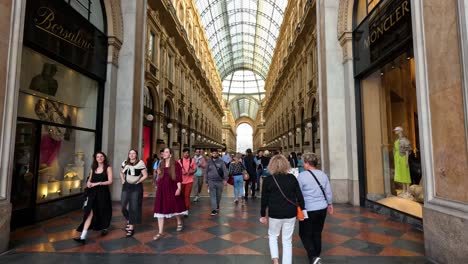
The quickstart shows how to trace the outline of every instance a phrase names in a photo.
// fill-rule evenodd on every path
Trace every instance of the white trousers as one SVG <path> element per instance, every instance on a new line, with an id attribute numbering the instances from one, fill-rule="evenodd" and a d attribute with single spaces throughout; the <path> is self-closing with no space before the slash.
<path id="1" fill-rule="evenodd" d="M 278 237 L 282 231 L 282 245 L 283 249 L 282 260 L 282 264 L 292 264 L 292 237 L 296 220 L 296 217 L 287 219 L 281 219 L 269 218 L 269 226 L 268 230 L 269 240 L 269 246 L 270 250 L 271 258 L 279 258 L 278 245 Z"/>

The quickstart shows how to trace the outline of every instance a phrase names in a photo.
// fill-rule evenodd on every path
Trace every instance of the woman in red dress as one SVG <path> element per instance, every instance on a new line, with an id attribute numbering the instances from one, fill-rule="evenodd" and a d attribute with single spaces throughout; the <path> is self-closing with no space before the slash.
<path id="1" fill-rule="evenodd" d="M 164 225 L 165 218 L 171 218 L 175 215 L 177 222 L 177 227 L 176 231 L 180 232 L 183 229 L 182 216 L 188 214 L 185 204 L 184 198 L 181 194 L 182 174 L 182 170 L 179 164 L 175 162 L 172 156 L 172 150 L 169 148 L 164 148 L 162 155 L 162 160 L 158 168 L 158 175 L 157 183 L 158 187 L 156 193 L 154 212 L 154 217 L 158 219 L 158 233 L 152 238 L 157 241 L 163 237 Z"/>

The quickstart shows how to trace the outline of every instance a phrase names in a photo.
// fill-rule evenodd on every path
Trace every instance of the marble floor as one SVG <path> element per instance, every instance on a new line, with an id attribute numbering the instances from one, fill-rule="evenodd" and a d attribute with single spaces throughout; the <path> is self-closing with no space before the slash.
<path id="1" fill-rule="evenodd" d="M 34 225 L 15 230 L 11 234 L 11 250 L 0 257 L 0 263 L 105 263 L 226 263 L 270 263 L 267 233 L 267 227 L 258 222 L 259 215 L 260 199 L 249 200 L 243 205 L 233 203 L 230 197 L 224 198 L 219 216 L 210 216 L 209 197 L 203 197 L 198 203 L 192 203 L 189 217 L 184 219 L 184 231 L 176 232 L 175 220 L 167 220 L 166 236 L 161 240 L 153 242 L 152 238 L 156 232 L 157 223 L 152 217 L 153 198 L 144 198 L 144 217 L 143 224 L 137 226 L 135 236 L 126 239 L 124 229 L 125 221 L 120 212 L 119 204 L 115 202 L 110 232 L 105 236 L 101 236 L 99 232 L 90 231 L 85 246 L 78 244 L 71 239 L 79 235 L 75 230 L 82 218 L 82 211 L 77 211 Z M 325 263 L 430 263 L 424 256 L 423 233 L 407 225 L 395 222 L 385 216 L 374 213 L 364 208 L 347 205 L 336 205 L 336 213 L 332 216 L 328 216 L 324 230 L 322 255 Z M 293 241 L 294 263 L 307 263 L 307 258 L 296 229 Z"/>

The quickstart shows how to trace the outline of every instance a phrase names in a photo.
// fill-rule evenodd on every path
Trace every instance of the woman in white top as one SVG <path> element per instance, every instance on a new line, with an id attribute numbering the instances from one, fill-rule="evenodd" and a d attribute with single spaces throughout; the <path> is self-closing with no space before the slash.
<path id="1" fill-rule="evenodd" d="M 316 264 L 321 263 L 320 257 L 321 249 L 321 236 L 327 212 L 331 214 L 333 213 L 332 194 L 329 180 L 327 175 L 317 168 L 319 160 L 316 154 L 312 153 L 306 153 L 302 155 L 304 171 L 299 174 L 298 179 L 305 203 L 305 208 L 307 211 L 308 218 L 299 223 L 299 234 L 303 244 L 307 252 L 310 264 Z"/>

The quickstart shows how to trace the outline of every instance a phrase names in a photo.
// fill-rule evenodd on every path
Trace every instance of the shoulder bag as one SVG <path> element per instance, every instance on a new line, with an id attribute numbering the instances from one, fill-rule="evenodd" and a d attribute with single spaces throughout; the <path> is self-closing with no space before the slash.
<path id="1" fill-rule="evenodd" d="M 313 177 L 320 188 L 324 197 L 326 202 L 327 202 L 327 206 L 329 203 L 329 202 L 326 195 L 323 187 L 318 180 L 315 175 L 311 170 L 308 170 L 308 171 Z"/>
<path id="2" fill-rule="evenodd" d="M 293 202 L 288 198 L 286 196 L 283 192 L 276 179 L 274 175 L 271 175 L 275 182 L 279 190 L 284 198 L 290 203 L 296 206 L 297 213 L 296 215 L 296 219 L 300 220 L 298 221 L 303 221 L 304 219 L 305 218 L 303 213 L 302 210 L 298 204 Z"/>

